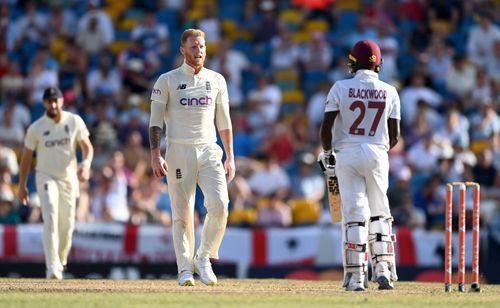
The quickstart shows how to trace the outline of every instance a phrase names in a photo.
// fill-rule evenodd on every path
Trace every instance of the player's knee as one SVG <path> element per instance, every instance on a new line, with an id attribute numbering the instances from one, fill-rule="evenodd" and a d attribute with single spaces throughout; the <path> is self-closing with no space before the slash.
<path id="1" fill-rule="evenodd" d="M 207 213 L 213 217 L 226 218 L 228 217 L 228 204 L 222 200 L 214 200 L 208 204 L 207 205 Z"/>

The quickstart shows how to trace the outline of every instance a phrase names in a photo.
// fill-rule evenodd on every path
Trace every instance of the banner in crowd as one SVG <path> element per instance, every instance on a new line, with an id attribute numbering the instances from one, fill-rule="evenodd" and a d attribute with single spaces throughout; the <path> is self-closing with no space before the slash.
<path id="1" fill-rule="evenodd" d="M 235 263 L 245 267 L 258 266 L 299 264 L 321 266 L 342 266 L 342 233 L 338 225 L 288 228 L 250 229 L 233 228 L 228 227 L 219 254 L 221 263 Z M 141 225 L 107 224 L 77 224 L 75 230 L 69 262 L 122 262 L 145 263 L 176 262 L 170 227 L 155 225 Z M 444 233 L 402 228 L 395 231 L 397 239 L 395 246 L 398 264 L 402 266 L 433 267 L 442 267 L 444 247 Z M 43 261 L 42 224 L 26 224 L 24 225 L 8 225 L 0 226 L 0 260 L 23 261 Z M 471 245 L 466 247 L 467 265 L 470 265 Z M 454 250 L 458 245 L 458 236 L 454 236 Z M 197 240 L 200 238 L 201 226 L 197 230 Z M 457 264 L 458 253 L 454 253 L 454 263 Z M 471 241 L 471 234 L 467 233 L 467 243 Z"/>

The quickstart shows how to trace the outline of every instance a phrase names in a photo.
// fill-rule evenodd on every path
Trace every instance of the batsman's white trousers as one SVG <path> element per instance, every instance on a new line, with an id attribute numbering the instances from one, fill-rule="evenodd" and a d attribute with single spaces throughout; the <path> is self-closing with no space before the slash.
<path id="1" fill-rule="evenodd" d="M 336 151 L 336 164 L 335 171 L 338 178 L 340 193 L 342 200 L 342 210 L 344 223 L 351 222 L 361 222 L 365 221 L 368 224 L 370 217 L 376 216 L 391 217 L 387 195 L 389 171 L 389 160 L 387 151 L 381 146 L 369 144 L 362 144 L 346 148 Z"/>
<path id="2" fill-rule="evenodd" d="M 61 180 L 40 172 L 36 172 L 36 182 L 37 192 L 40 199 L 43 221 L 43 241 L 46 267 L 48 272 L 52 273 L 62 271 L 67 262 L 67 258 L 71 248 L 72 238 L 75 222 L 75 217 L 77 190 L 78 181 L 74 180 Z"/>
<path id="3" fill-rule="evenodd" d="M 168 145 L 166 159 L 168 166 L 168 189 L 172 205 L 173 237 L 174 245 L 179 273 L 186 270 L 193 271 L 194 267 L 193 261 L 195 248 L 194 227 L 194 207 L 196 184 L 200 186 L 204 196 L 204 205 L 208 211 L 204 223 L 199 247 L 197 253 L 199 258 L 208 257 L 218 259 L 218 251 L 222 241 L 226 226 L 228 213 L 228 205 L 229 201 L 226 176 L 222 162 L 223 150 L 216 144 L 209 144 L 191 145 L 172 143 Z"/>

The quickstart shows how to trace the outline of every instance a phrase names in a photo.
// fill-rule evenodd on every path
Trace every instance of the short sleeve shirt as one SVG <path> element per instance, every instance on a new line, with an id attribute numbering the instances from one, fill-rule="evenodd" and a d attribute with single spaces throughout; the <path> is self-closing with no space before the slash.
<path id="1" fill-rule="evenodd" d="M 367 70 L 359 70 L 353 78 L 337 81 L 332 87 L 327 97 L 325 112 L 338 111 L 339 113 L 334 123 L 333 142 L 333 148 L 336 149 L 353 145 L 366 143 L 371 144 L 382 145 L 389 151 L 389 139 L 388 126 L 387 122 L 389 118 L 400 119 L 400 102 L 398 93 L 394 87 L 380 80 L 377 73 Z"/>
<path id="2" fill-rule="evenodd" d="M 60 179 L 74 180 L 76 178 L 77 170 L 76 147 L 78 142 L 89 136 L 89 132 L 84 122 L 80 116 L 66 111 L 62 111 L 61 119 L 58 124 L 52 119 L 46 115 L 43 116 L 29 126 L 25 139 L 25 147 L 36 152 L 37 156 L 36 167 L 36 172 L 42 172 Z"/>
<path id="3" fill-rule="evenodd" d="M 194 69 L 185 63 L 178 68 L 161 75 L 154 85 L 151 96 L 151 100 L 164 103 L 166 110 L 165 121 L 167 125 L 167 142 L 187 144 L 195 144 L 212 143 L 216 142 L 216 131 L 214 122 L 215 117 L 216 104 L 229 104 L 229 101 L 226 81 L 222 75 L 214 71 L 204 68 L 197 74 L 194 74 Z"/>

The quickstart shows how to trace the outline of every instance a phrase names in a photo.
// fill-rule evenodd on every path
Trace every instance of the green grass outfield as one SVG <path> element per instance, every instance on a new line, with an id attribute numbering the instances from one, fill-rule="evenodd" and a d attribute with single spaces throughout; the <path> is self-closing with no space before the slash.
<path id="1" fill-rule="evenodd" d="M 397 282 L 395 290 L 387 291 L 376 290 L 376 284 L 370 282 L 370 288 L 365 292 L 346 292 L 342 289 L 340 281 L 312 281 L 271 279 L 251 280 L 221 279 L 218 286 L 212 287 L 205 286 L 198 281 L 195 287 L 181 287 L 173 280 L 93 280 L 69 279 L 62 281 L 39 279 L 16 279 L 0 278 L 0 307 L 53 307 L 57 308 L 98 307 L 288 307 L 428 307 L 500 307 L 500 285 L 482 285 L 482 293 L 445 293 L 443 284 L 435 283 Z"/>

